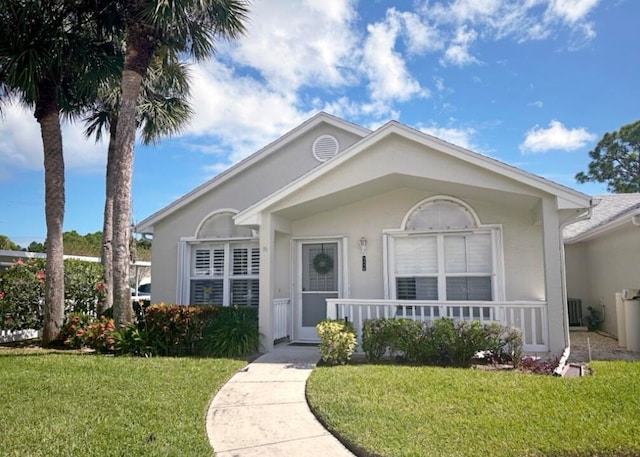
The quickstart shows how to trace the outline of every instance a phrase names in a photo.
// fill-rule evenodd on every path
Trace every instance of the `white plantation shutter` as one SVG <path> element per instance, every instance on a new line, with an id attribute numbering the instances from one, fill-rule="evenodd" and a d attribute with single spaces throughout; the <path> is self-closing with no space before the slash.
<path id="1" fill-rule="evenodd" d="M 255 242 L 230 243 L 217 242 L 209 244 L 197 244 L 191 250 L 192 266 L 190 285 L 190 303 L 197 305 L 212 305 L 227 306 L 231 305 L 252 306 L 257 306 L 259 299 L 259 248 Z"/>
<path id="2" fill-rule="evenodd" d="M 211 264 L 211 251 L 208 249 L 195 249 L 193 256 L 194 261 L 193 264 L 193 276 L 202 276 L 210 274 Z"/>
<path id="3" fill-rule="evenodd" d="M 233 250 L 233 268 L 232 266 L 233 275 L 247 275 L 249 268 L 249 257 L 248 248 L 242 248 L 234 247 Z"/>
<path id="4" fill-rule="evenodd" d="M 254 275 L 258 275 L 259 273 L 260 257 L 260 251 L 258 247 L 253 247 L 251 250 L 251 269 L 250 274 Z"/>
<path id="5" fill-rule="evenodd" d="M 195 305 L 215 305 L 219 306 L 223 305 L 224 281 L 221 279 L 214 280 L 191 280 L 191 303 Z"/>
<path id="6" fill-rule="evenodd" d="M 225 251 L 223 246 L 212 249 L 213 259 L 213 276 L 223 276 L 225 267 Z"/>
<path id="7" fill-rule="evenodd" d="M 437 243 L 437 239 L 431 235 L 427 237 L 399 237 L 394 239 L 395 247 L 395 275 L 433 274 L 438 272 Z"/>

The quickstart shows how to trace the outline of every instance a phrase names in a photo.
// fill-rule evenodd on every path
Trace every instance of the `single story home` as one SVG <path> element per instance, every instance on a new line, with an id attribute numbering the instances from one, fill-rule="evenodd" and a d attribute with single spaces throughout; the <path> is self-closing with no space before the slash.
<path id="1" fill-rule="evenodd" d="M 560 355 L 569 343 L 565 285 L 562 228 L 589 215 L 592 197 L 393 121 L 372 131 L 325 113 L 319 113 L 283 136 L 139 223 L 136 232 L 153 235 L 152 259 L 153 301 L 183 304 L 249 305 L 259 307 L 259 321 L 263 350 L 269 351 L 276 340 L 316 341 L 315 325 L 324 317 L 347 318 L 359 329 L 364 319 L 380 316 L 404 316 L 426 320 L 440 317 L 494 321 L 522 328 L 525 351 Z"/>
<path id="2" fill-rule="evenodd" d="M 620 305 L 616 306 L 615 294 L 620 293 L 625 289 L 640 289 L 640 194 L 636 193 L 593 196 L 594 204 L 590 218 L 567 226 L 564 230 L 567 281 L 567 294 L 569 301 L 569 312 L 570 324 L 587 326 L 591 307 L 596 313 L 594 317 L 601 328 L 608 333 L 624 339 L 624 312 Z"/>

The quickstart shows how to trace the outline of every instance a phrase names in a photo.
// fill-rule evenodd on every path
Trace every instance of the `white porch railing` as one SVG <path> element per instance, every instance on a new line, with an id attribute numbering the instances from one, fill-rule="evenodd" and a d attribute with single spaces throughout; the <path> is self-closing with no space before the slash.
<path id="1" fill-rule="evenodd" d="M 273 316 L 273 329 L 274 333 L 273 338 L 275 340 L 290 337 L 291 321 L 291 307 L 289 298 L 283 298 L 281 299 L 274 299 L 273 304 L 274 315 Z"/>
<path id="2" fill-rule="evenodd" d="M 0 343 L 14 342 L 37 338 L 40 337 L 40 331 L 33 329 L 26 329 L 24 330 L 16 330 L 12 331 L 8 330 L 0 330 Z"/>
<path id="3" fill-rule="evenodd" d="M 354 325 L 359 343 L 361 343 L 362 328 L 363 320 L 381 318 L 406 318 L 422 321 L 430 321 L 440 318 L 450 318 L 456 320 L 478 321 L 482 323 L 496 322 L 502 325 L 517 327 L 522 331 L 523 345 L 523 352 L 548 352 L 547 303 L 542 301 L 477 302 L 461 301 L 434 302 L 430 301 L 363 299 L 327 299 L 327 317 L 333 319 L 343 319 L 347 317 Z"/>

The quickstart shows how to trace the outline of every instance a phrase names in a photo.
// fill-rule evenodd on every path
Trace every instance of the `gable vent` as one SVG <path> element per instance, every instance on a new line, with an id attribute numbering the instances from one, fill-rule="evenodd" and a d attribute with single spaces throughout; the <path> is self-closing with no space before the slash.
<path id="1" fill-rule="evenodd" d="M 338 142 L 336 138 L 330 135 L 320 135 L 314 142 L 312 147 L 312 151 L 315 158 L 321 162 L 325 162 L 337 154 L 339 147 Z"/>

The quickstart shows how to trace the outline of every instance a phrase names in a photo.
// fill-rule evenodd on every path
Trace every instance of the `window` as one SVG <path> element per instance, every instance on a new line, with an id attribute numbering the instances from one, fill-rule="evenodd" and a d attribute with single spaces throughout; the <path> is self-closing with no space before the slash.
<path id="1" fill-rule="evenodd" d="M 501 254 L 500 231 L 499 227 L 482 226 L 475 212 L 463 201 L 451 197 L 439 196 L 427 199 L 413 207 L 406 215 L 400 230 L 388 238 L 389 280 L 389 289 L 392 298 L 407 300 L 446 301 L 490 301 L 502 299 Z"/>
<path id="2" fill-rule="evenodd" d="M 192 305 L 245 306 L 258 306 L 259 300 L 259 248 L 257 243 L 245 242 L 220 242 L 216 243 L 205 243 L 194 245 L 191 251 L 190 300 Z"/>
<path id="3" fill-rule="evenodd" d="M 392 238 L 393 245 L 395 289 L 395 298 L 407 300 L 445 300 L 468 301 L 491 301 L 493 297 L 493 285 L 492 238 L 489 230 L 470 233 L 454 233 L 419 234 L 408 236 L 397 236 Z"/>

